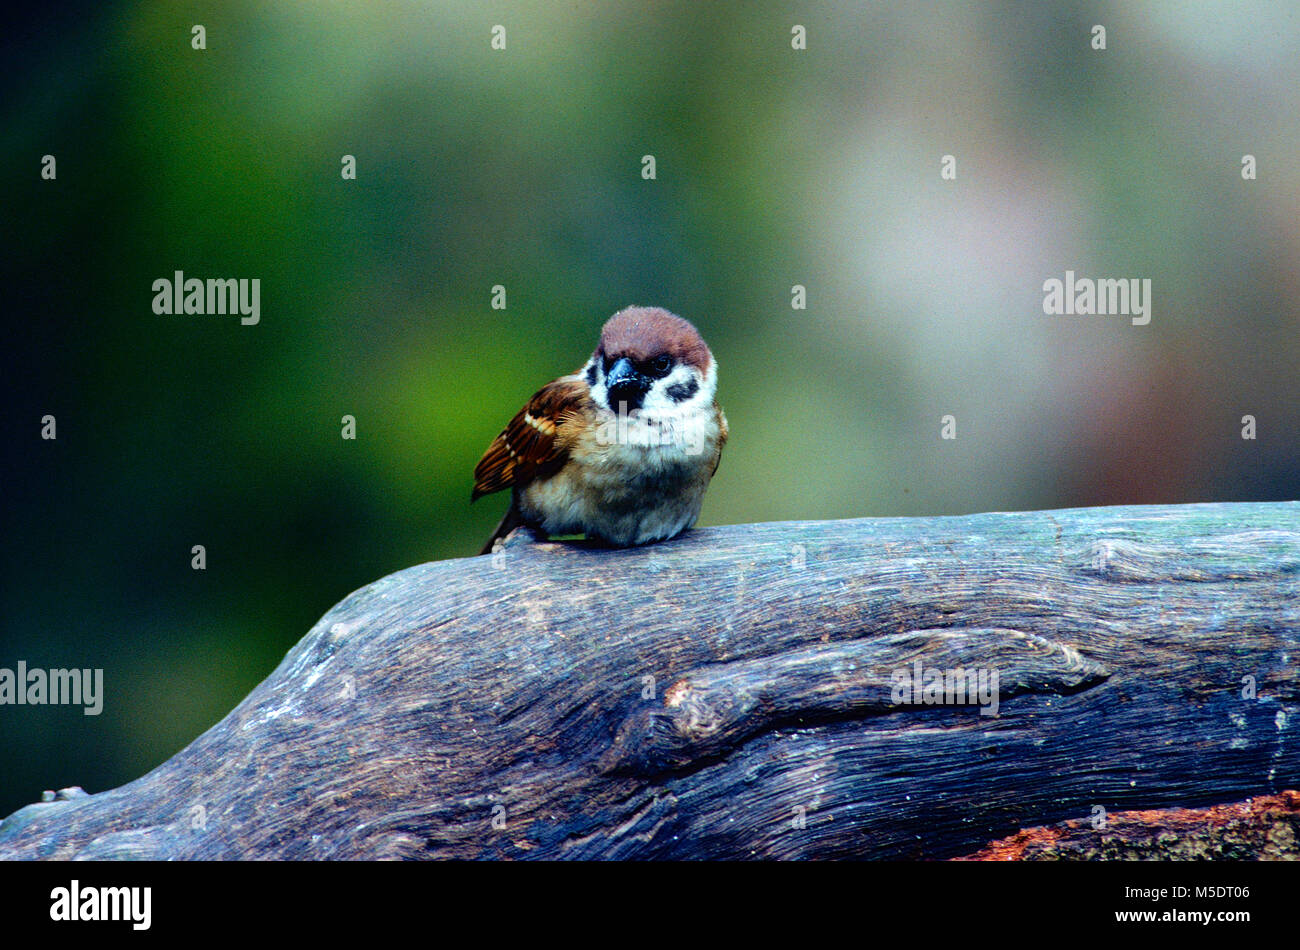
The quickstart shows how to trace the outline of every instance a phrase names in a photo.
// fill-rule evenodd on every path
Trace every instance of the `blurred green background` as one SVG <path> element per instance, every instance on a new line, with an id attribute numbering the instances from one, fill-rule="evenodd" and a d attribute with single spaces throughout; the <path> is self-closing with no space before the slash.
<path id="1" fill-rule="evenodd" d="M 716 354 L 732 436 L 701 523 L 953 513 L 1128 503 L 1291 499 L 1300 495 L 1300 121 L 1300 14 L 1279 3 L 599 3 L 196 3 L 172 1 L 76 4 L 15 15 L 3 34 L 4 441 L 0 667 L 103 667 L 106 707 L 96 719 L 74 708 L 0 706 L 0 816 L 58 786 L 114 787 L 158 765 L 229 711 L 333 603 L 372 580 L 421 561 L 473 555 L 505 508 L 503 496 L 468 505 L 472 469 L 483 449 L 535 388 L 583 362 L 605 317 L 626 304 L 662 305 L 696 322 Z M 1042 283 L 1065 273 L 1153 280 L 1152 319 L 1044 315 Z M 261 318 L 154 315 L 152 282 L 178 269 L 190 276 L 261 278 Z M 38 438 L 43 414 L 57 417 L 57 442 Z M 958 439 L 939 439 L 940 416 L 956 416 Z M 40 180 L 42 155 L 57 156 L 57 180 Z M 1107 50 L 1090 48 L 1091 25 L 1107 26 Z M 207 571 L 190 569 L 192 545 L 206 545 Z M 358 180 L 340 178 L 342 155 L 356 155 Z M 1259 180 L 1241 179 L 1245 153 L 1258 157 Z M 1258 418 L 1258 439 L 1240 438 L 1242 415 Z M 942 155 L 956 157 L 957 180 L 940 180 Z M 807 27 L 808 49 L 791 49 L 792 25 Z M 791 309 L 792 285 L 807 287 L 807 310 Z M 356 441 L 339 437 L 344 414 L 357 417 Z M 506 50 L 490 49 L 492 25 L 506 26 Z M 207 50 L 191 49 L 192 25 L 206 27 Z M 656 156 L 657 180 L 640 177 L 644 154 Z M 507 287 L 505 311 L 489 306 L 495 284 Z"/>

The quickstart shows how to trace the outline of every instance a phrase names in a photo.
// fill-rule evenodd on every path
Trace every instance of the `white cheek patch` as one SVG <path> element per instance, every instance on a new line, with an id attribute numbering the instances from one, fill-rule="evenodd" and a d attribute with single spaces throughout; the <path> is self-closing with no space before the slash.
<path id="1" fill-rule="evenodd" d="M 604 374 L 596 360 L 592 358 L 579 374 L 588 382 L 591 396 L 598 406 L 603 407 L 607 405 L 607 392 Z"/>
<path id="2" fill-rule="evenodd" d="M 668 394 L 668 389 L 679 381 L 684 369 L 677 368 L 666 377 L 653 381 L 642 400 L 642 410 L 654 413 L 667 412 L 681 407 L 682 403 L 672 400 Z"/>
<path id="3" fill-rule="evenodd" d="M 715 383 L 712 371 L 703 376 L 691 367 L 679 365 L 666 377 L 655 382 L 644 401 L 645 409 L 661 412 L 679 411 L 684 412 L 693 412 L 713 401 Z"/>

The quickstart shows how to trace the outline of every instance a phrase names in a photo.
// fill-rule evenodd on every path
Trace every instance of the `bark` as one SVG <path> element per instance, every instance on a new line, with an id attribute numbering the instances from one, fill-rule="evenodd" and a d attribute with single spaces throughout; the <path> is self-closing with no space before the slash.
<path id="1" fill-rule="evenodd" d="M 234 711 L 159 768 L 126 786 L 90 796 L 69 792 L 21 810 L 0 824 L 0 858 L 952 858 L 1024 829 L 1140 810 L 1199 809 L 1300 788 L 1300 502 L 1106 508 L 934 518 L 738 525 L 697 530 L 671 542 L 626 551 L 513 537 L 499 554 L 412 567 L 359 590 L 330 611 Z M 918 691 L 911 704 L 901 682 L 919 671 L 922 679 L 962 669 L 991 691 L 974 703 Z"/>

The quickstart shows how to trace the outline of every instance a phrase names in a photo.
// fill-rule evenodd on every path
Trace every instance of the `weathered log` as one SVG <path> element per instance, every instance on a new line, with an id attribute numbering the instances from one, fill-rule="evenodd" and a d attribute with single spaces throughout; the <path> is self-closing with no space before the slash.
<path id="1" fill-rule="evenodd" d="M 334 607 L 234 711 L 165 764 L 119 789 L 28 806 L 0 823 L 0 858 L 698 858 L 955 858 L 1025 828 L 1129 810 L 1202 807 L 1300 787 L 1300 502 L 1087 509 L 958 517 L 745 525 L 697 530 L 671 542 L 629 551 L 515 538 L 498 555 L 421 565 L 381 579 Z M 960 670 L 985 673 L 983 705 L 908 703 L 907 680 Z"/>

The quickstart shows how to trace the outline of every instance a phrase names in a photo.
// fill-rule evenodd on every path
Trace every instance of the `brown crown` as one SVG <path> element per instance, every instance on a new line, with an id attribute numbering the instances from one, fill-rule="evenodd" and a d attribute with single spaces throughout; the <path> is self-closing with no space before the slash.
<path id="1" fill-rule="evenodd" d="M 694 326 L 688 321 L 661 308 L 649 307 L 627 307 L 614 315 L 603 325 L 598 352 L 613 358 L 627 357 L 636 362 L 644 362 L 666 353 L 679 362 L 697 367 L 701 372 L 707 372 L 711 361 L 710 351 Z"/>

